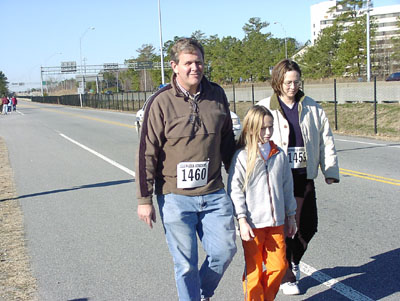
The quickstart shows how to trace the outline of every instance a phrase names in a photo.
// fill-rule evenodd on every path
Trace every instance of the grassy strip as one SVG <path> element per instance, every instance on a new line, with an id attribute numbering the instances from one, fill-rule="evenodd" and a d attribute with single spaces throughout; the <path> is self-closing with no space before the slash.
<path id="1" fill-rule="evenodd" d="M 36 293 L 37 288 L 36 281 L 33 277 L 30 270 L 30 264 L 26 249 L 23 224 L 23 217 L 19 202 L 17 198 L 13 182 L 13 175 L 12 170 L 9 164 L 7 148 L 3 140 L 0 137 L 0 300 L 15 300 L 30 301 L 37 300 Z"/>
<path id="2" fill-rule="evenodd" d="M 377 135 L 374 131 L 374 104 L 368 103 L 357 103 L 337 104 L 337 132 L 335 129 L 335 118 L 334 103 L 321 103 L 328 117 L 332 130 L 336 133 L 346 135 L 350 135 L 381 139 L 397 141 L 400 141 L 400 105 L 396 103 L 384 104 L 377 104 Z M 242 121 L 248 109 L 252 106 L 252 102 L 238 102 L 234 105 L 231 101 L 230 105 L 230 109 L 233 110 L 236 108 L 236 112 Z"/>

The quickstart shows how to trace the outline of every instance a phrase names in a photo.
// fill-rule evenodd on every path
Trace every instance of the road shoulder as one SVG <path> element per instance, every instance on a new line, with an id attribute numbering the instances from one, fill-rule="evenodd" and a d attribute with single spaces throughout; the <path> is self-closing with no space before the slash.
<path id="1" fill-rule="evenodd" d="M 12 171 L 9 160 L 7 147 L 4 140 L 0 136 L 0 300 L 30 300 L 28 301 L 38 300 L 37 295 L 37 285 L 36 280 L 32 275 L 26 244 L 24 233 L 23 214 L 16 194 Z"/>

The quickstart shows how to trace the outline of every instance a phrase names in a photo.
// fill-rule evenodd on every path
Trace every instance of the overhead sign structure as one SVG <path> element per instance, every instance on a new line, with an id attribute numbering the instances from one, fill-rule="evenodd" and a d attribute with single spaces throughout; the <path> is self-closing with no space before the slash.
<path id="1" fill-rule="evenodd" d="M 104 67 L 104 71 L 118 71 L 119 69 L 118 63 L 104 63 L 103 66 Z"/>
<path id="2" fill-rule="evenodd" d="M 64 73 L 73 73 L 77 71 L 77 66 L 75 61 L 72 61 L 68 62 L 61 62 L 61 72 Z"/>
<path id="3" fill-rule="evenodd" d="M 88 82 L 93 81 L 102 81 L 104 79 L 103 74 L 98 74 L 96 75 L 76 75 L 75 77 L 77 82 L 82 82 L 82 77 L 83 79 L 83 80 Z"/>
<path id="4" fill-rule="evenodd" d="M 153 62 L 151 61 L 137 61 L 136 64 L 136 69 L 142 70 L 145 69 L 152 69 L 153 67 Z"/>

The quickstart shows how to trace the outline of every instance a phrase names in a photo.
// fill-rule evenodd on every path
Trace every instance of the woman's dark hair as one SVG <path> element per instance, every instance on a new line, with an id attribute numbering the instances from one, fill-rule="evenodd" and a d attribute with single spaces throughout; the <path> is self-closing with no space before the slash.
<path id="1" fill-rule="evenodd" d="M 300 77 L 301 77 L 301 71 L 299 65 L 295 62 L 291 60 L 287 59 L 285 59 L 281 61 L 273 68 L 272 72 L 272 76 L 271 83 L 272 88 L 277 95 L 282 95 L 282 87 L 284 80 L 285 74 L 290 71 L 296 71 L 298 72 Z"/>

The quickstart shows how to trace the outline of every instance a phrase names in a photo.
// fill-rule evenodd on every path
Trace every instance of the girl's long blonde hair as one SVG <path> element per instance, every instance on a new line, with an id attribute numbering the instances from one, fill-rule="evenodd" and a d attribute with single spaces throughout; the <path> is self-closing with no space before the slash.
<path id="1" fill-rule="evenodd" d="M 265 116 L 270 116 L 273 120 L 273 116 L 269 110 L 263 106 L 256 105 L 250 108 L 245 117 L 243 123 L 243 128 L 238 141 L 238 147 L 243 148 L 247 151 L 246 172 L 243 190 L 246 188 L 251 175 L 254 170 L 256 161 L 258 154 L 258 144 L 261 140 L 260 134 L 263 125 L 263 121 Z"/>

